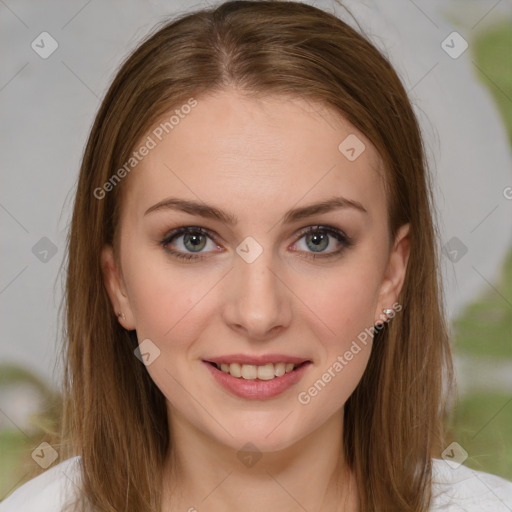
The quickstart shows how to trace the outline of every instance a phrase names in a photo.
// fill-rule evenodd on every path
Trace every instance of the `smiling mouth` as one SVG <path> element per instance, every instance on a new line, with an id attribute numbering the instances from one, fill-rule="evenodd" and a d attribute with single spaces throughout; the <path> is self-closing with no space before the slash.
<path id="1" fill-rule="evenodd" d="M 263 365 L 259 365 L 232 363 L 217 363 L 209 361 L 205 361 L 217 369 L 236 378 L 248 380 L 272 380 L 281 377 L 286 374 L 290 373 L 303 366 L 310 363 L 310 361 L 305 361 L 299 364 L 279 362 L 281 363 L 268 363 Z"/>

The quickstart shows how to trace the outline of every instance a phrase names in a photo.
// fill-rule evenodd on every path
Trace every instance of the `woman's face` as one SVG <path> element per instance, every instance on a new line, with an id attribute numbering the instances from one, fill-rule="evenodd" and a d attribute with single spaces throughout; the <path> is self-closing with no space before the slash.
<path id="1" fill-rule="evenodd" d="M 340 411 L 362 377 L 372 348 L 371 327 L 381 319 L 382 308 L 393 308 L 403 283 L 409 250 L 406 225 L 392 242 L 389 238 L 386 205 L 379 156 L 369 140 L 336 113 L 306 100 L 277 97 L 256 101 L 231 90 L 197 100 L 197 105 L 166 133 L 157 125 L 149 135 L 156 144 L 128 176 L 120 221 L 120 268 L 116 268 L 111 246 L 106 246 L 102 255 L 105 280 L 115 310 L 124 313 L 123 327 L 136 330 L 150 376 L 167 399 L 171 417 L 236 450 L 250 441 L 262 451 L 283 449 L 319 428 Z M 173 231 L 189 226 L 189 233 Z M 305 363 L 288 373 L 291 365 Z"/>

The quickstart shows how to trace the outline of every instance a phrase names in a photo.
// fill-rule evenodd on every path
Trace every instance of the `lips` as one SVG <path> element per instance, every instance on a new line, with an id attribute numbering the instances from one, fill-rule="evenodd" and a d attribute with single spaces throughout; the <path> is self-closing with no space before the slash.
<path id="1" fill-rule="evenodd" d="M 215 381 L 232 394 L 245 399 L 257 399 L 262 400 L 276 397 L 298 383 L 311 365 L 311 361 L 295 358 L 277 356 L 281 361 L 276 364 L 268 363 L 257 365 L 234 363 L 219 363 L 221 370 L 215 362 L 203 360 L 203 364 Z M 250 358 L 245 355 L 242 361 L 266 360 L 263 358 Z M 283 359 L 302 361 L 302 363 L 295 364 L 291 362 L 284 364 Z M 215 358 L 216 361 L 229 360 L 225 358 Z M 272 355 L 270 360 L 276 360 L 276 355 Z"/>
<path id="2" fill-rule="evenodd" d="M 257 355 L 235 354 L 234 354 L 204 359 L 205 362 L 214 363 L 218 365 L 236 363 L 240 364 L 261 366 L 270 363 L 274 364 L 281 363 L 298 365 L 309 361 L 307 358 L 292 356 L 281 354 L 270 354 L 255 356 Z"/>

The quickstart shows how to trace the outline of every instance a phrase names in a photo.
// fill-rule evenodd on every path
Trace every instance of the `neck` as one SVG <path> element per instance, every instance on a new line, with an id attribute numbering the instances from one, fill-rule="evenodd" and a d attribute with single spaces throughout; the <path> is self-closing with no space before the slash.
<path id="1" fill-rule="evenodd" d="M 278 451 L 259 453 L 244 452 L 218 442 L 193 426 L 174 409 L 169 415 L 171 436 L 171 448 L 163 476 L 162 512 L 209 510 L 213 512 L 229 510 L 243 510 L 247 512 L 259 512 L 263 510 L 297 511 L 350 512 L 356 511 L 357 491 L 354 478 L 345 461 L 342 448 L 343 409 L 306 437 Z"/>

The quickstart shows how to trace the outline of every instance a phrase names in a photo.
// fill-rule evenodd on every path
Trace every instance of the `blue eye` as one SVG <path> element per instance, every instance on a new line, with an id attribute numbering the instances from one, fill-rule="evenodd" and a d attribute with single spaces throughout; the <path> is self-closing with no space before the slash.
<path id="1" fill-rule="evenodd" d="M 208 230 L 200 227 L 190 226 L 186 226 L 175 229 L 164 238 L 160 243 L 169 254 L 179 259 L 186 260 L 199 260 L 204 259 L 204 253 L 209 251 L 203 251 L 210 240 L 214 250 L 219 247 L 212 233 Z M 335 257 L 345 250 L 344 249 L 353 245 L 353 240 L 340 230 L 327 226 L 311 226 L 302 231 L 295 245 L 304 238 L 306 245 L 306 250 L 301 250 L 293 249 L 294 252 L 300 253 L 304 253 L 304 257 L 313 259 Z M 167 247 L 172 244 L 176 244 L 181 239 L 180 245 L 184 248 L 177 250 Z M 324 252 L 327 248 L 337 244 L 341 247 L 329 252 Z M 336 242 L 330 242 L 333 238 Z"/>
<path id="2" fill-rule="evenodd" d="M 172 231 L 165 239 L 161 241 L 161 245 L 173 256 L 185 260 L 201 259 L 204 257 L 199 253 L 206 245 L 206 239 L 212 240 L 212 236 L 209 231 L 200 227 L 189 226 L 178 228 Z M 192 253 L 186 253 L 167 248 L 167 246 L 180 238 L 184 238 L 181 243 L 186 250 L 190 250 Z"/>
<path id="3" fill-rule="evenodd" d="M 308 249 L 312 249 L 312 252 L 304 251 L 297 251 L 304 253 L 304 257 L 313 259 L 322 258 L 327 258 L 337 256 L 346 248 L 351 246 L 354 244 L 353 240 L 340 230 L 326 226 L 312 226 L 301 232 L 301 236 L 298 241 L 305 239 L 305 244 Z M 340 246 L 338 249 L 328 252 L 323 251 L 333 245 L 335 245 L 329 240 L 333 237 Z"/>

